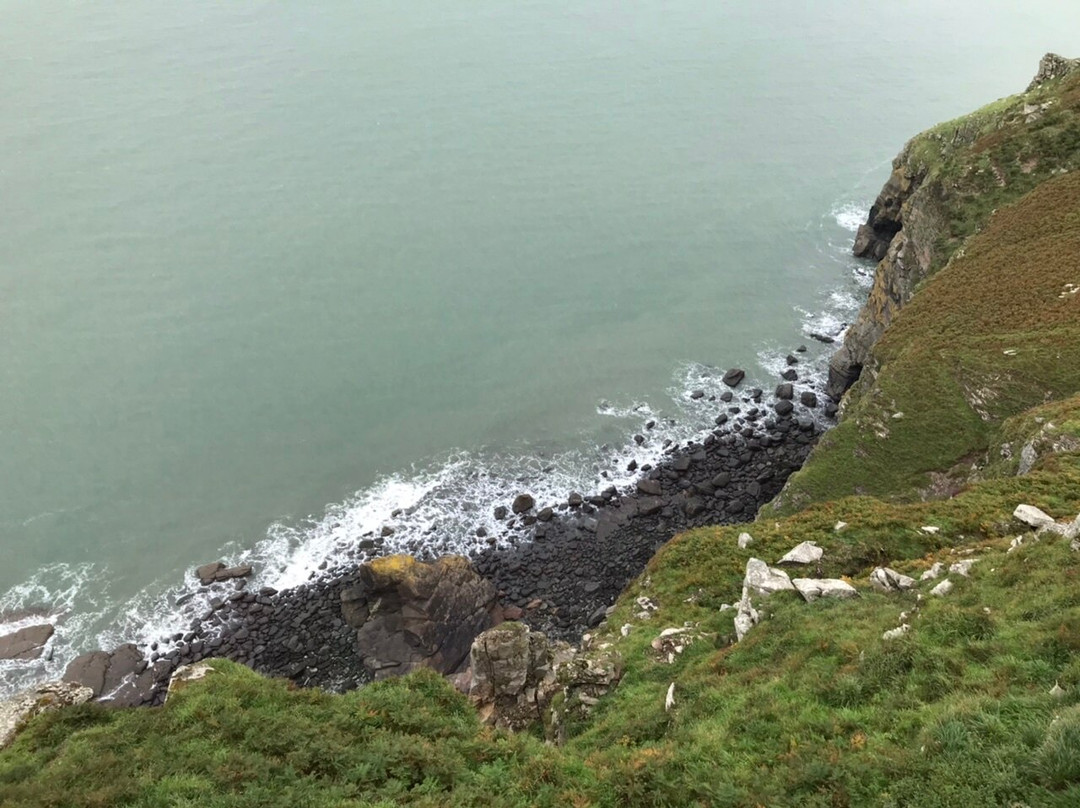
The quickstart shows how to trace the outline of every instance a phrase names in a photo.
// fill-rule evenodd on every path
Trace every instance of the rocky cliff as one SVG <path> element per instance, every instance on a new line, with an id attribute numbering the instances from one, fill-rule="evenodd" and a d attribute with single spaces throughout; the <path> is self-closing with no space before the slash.
<path id="1" fill-rule="evenodd" d="M 853 249 L 855 256 L 879 261 L 869 297 L 830 363 L 827 392 L 837 400 L 859 379 L 865 368 L 877 369 L 873 348 L 899 310 L 909 302 L 920 284 L 946 264 L 968 235 L 983 228 L 996 206 L 1013 201 L 1050 176 L 1076 167 L 1076 77 L 1080 62 L 1049 53 L 1040 62 L 1038 72 L 1024 94 L 1004 99 L 973 114 L 941 125 L 910 140 L 893 162 L 892 172 L 858 232 Z"/>

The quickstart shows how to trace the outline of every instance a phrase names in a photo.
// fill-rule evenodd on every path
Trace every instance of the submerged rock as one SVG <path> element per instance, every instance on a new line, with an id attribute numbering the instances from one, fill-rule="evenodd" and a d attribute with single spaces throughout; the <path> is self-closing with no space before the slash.
<path id="1" fill-rule="evenodd" d="M 721 380 L 730 387 L 736 387 L 742 382 L 746 375 L 744 370 L 737 368 L 732 368 L 725 372 L 725 373 Z"/>

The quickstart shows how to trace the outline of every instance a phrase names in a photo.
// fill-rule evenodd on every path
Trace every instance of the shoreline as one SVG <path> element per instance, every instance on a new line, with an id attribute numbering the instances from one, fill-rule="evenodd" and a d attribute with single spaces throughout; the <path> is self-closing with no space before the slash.
<path id="1" fill-rule="evenodd" d="M 585 495 L 572 491 L 559 503 L 541 502 L 516 515 L 509 507 L 488 503 L 516 540 L 508 547 L 492 546 L 469 557 L 476 572 L 494 584 L 506 614 L 555 639 L 574 641 L 599 622 L 627 584 L 643 571 L 657 550 L 676 534 L 692 528 L 752 521 L 760 507 L 773 499 L 793 472 L 800 468 L 820 435 L 832 425 L 837 406 L 823 393 L 824 381 L 815 374 L 799 379 L 805 345 L 788 357 L 788 368 L 773 395 L 739 381 L 715 397 L 696 396 L 715 411 L 714 428 L 699 441 L 671 445 L 655 467 L 641 466 L 636 484 L 622 492 L 613 486 Z M 208 610 L 183 630 L 149 644 L 146 652 L 131 643 L 111 651 L 86 653 L 72 662 L 65 677 L 101 679 L 100 699 L 118 705 L 154 705 L 162 703 L 169 679 L 178 666 L 222 656 L 269 676 L 287 678 L 302 686 L 343 692 L 369 681 L 356 644 L 356 631 L 341 618 L 341 592 L 356 584 L 359 565 L 374 555 L 371 541 L 358 540 L 349 557 L 310 582 L 279 591 L 269 587 L 248 589 L 246 578 L 212 584 L 205 589 L 212 597 Z"/>

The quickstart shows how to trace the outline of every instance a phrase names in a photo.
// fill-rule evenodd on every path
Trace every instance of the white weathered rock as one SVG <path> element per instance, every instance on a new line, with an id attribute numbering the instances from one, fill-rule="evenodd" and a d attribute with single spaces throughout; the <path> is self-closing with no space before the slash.
<path id="1" fill-rule="evenodd" d="M 57 710 L 67 706 L 82 704 L 91 700 L 95 696 L 92 688 L 68 682 L 49 682 L 4 701 L 0 701 L 0 749 L 7 747 L 27 721 L 42 713 Z"/>
<path id="2" fill-rule="evenodd" d="M 834 526 L 834 531 L 839 532 L 848 526 L 848 523 L 844 521 L 838 521 Z"/>
<path id="3" fill-rule="evenodd" d="M 651 646 L 668 664 L 672 664 L 677 656 L 702 636 L 689 626 L 680 628 L 669 628 L 664 630 L 651 642 Z"/>
<path id="4" fill-rule="evenodd" d="M 932 535 L 939 533 L 941 527 L 927 525 L 920 528 L 922 532 Z"/>
<path id="5" fill-rule="evenodd" d="M 939 577 L 945 566 L 940 562 L 935 562 L 931 567 L 923 572 L 920 577 L 920 580 L 924 581 L 929 580 L 933 580 Z"/>
<path id="6" fill-rule="evenodd" d="M 734 621 L 734 625 L 736 632 L 737 641 L 741 641 L 752 628 L 757 625 L 760 619 L 760 615 L 753 607 L 748 591 L 744 588 L 742 597 L 737 607 L 737 611 Z"/>
<path id="7" fill-rule="evenodd" d="M 1022 504 L 1017 506 L 1013 513 L 1013 518 L 1036 529 L 1055 524 L 1055 520 L 1044 512 L 1033 506 Z"/>
<path id="8" fill-rule="evenodd" d="M 165 700 L 191 682 L 201 680 L 214 671 L 213 666 L 205 662 L 199 662 L 189 665 L 183 665 L 176 669 L 170 678 Z"/>
<path id="9" fill-rule="evenodd" d="M 807 602 L 813 602 L 819 598 L 827 598 L 844 599 L 857 596 L 857 590 L 845 581 L 838 579 L 813 579 L 797 578 L 792 581 L 795 588 Z"/>
<path id="10" fill-rule="evenodd" d="M 957 574 L 965 577 L 969 577 L 970 569 L 979 559 L 966 559 L 962 561 L 954 563 L 949 567 L 949 572 Z"/>
<path id="11" fill-rule="evenodd" d="M 823 549 L 817 546 L 815 542 L 806 541 L 801 543 L 787 553 L 778 563 L 782 565 L 805 565 L 814 563 L 821 559 L 823 555 Z"/>
<path id="12" fill-rule="evenodd" d="M 794 588 L 787 573 L 777 568 L 770 568 L 763 560 L 752 558 L 747 561 L 743 585 L 745 589 L 754 594 L 762 596 L 767 596 L 777 591 L 790 590 Z"/>
<path id="13" fill-rule="evenodd" d="M 879 567 L 874 569 L 870 576 L 870 583 L 876 589 L 883 592 L 901 591 L 914 588 L 916 584 L 915 580 L 892 569 Z"/>
<path id="14" fill-rule="evenodd" d="M 953 588 L 952 582 L 947 579 L 945 579 L 935 586 L 934 588 L 930 590 L 930 594 L 935 596 L 942 597 L 950 593 Z"/>
<path id="15" fill-rule="evenodd" d="M 647 612 L 655 612 L 659 608 L 652 600 L 645 596 L 640 596 L 635 599 L 635 602 L 640 609 Z"/>
<path id="16" fill-rule="evenodd" d="M 1062 698 L 1066 695 L 1066 691 L 1056 682 L 1049 692 L 1050 695 L 1058 699 Z"/>
<path id="17" fill-rule="evenodd" d="M 675 684 L 673 681 L 669 687 L 665 699 L 665 712 L 669 712 L 674 707 L 675 703 L 674 693 L 675 689 Z"/>
<path id="18" fill-rule="evenodd" d="M 754 538 L 748 533 L 744 532 L 739 535 L 737 543 L 740 549 L 745 549 L 754 543 Z"/>
<path id="19" fill-rule="evenodd" d="M 620 628 L 620 633 L 622 637 L 627 637 L 633 628 L 632 624 L 625 624 Z"/>
<path id="20" fill-rule="evenodd" d="M 900 638 L 910 630 L 910 625 L 905 623 L 898 627 L 884 632 L 881 639 L 888 641 Z"/>
<path id="21" fill-rule="evenodd" d="M 1020 548 L 1023 544 L 1024 540 L 1024 536 L 1017 536 L 1011 540 L 1007 553 L 1011 553 Z"/>

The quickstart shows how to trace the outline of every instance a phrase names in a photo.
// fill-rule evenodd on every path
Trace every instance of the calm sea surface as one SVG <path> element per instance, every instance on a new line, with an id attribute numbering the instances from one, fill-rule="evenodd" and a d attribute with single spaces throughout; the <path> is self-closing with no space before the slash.
<path id="1" fill-rule="evenodd" d="M 685 439 L 712 417 L 685 392 L 715 383 L 711 368 L 741 365 L 763 383 L 787 351 L 822 331 L 836 333 L 860 302 L 866 269 L 846 256 L 853 229 L 906 137 L 1025 86 L 1044 51 L 1080 52 L 1080 5 L 1060 0 L 852 2 L 577 0 L 248 3 L 203 0 L 98 3 L 0 0 L 0 629 L 47 618 L 58 625 L 49 663 L 0 668 L 0 691 L 56 671 L 78 650 L 171 629 L 185 618 L 174 606 L 191 565 L 219 558 L 255 560 L 263 582 L 285 585 L 304 580 L 327 556 L 389 523 L 397 546 L 468 550 L 495 503 L 526 487 L 549 499 L 617 477 L 628 456 L 655 456 L 660 439 Z M 627 448 L 644 418 L 670 417 L 644 447 Z"/>

